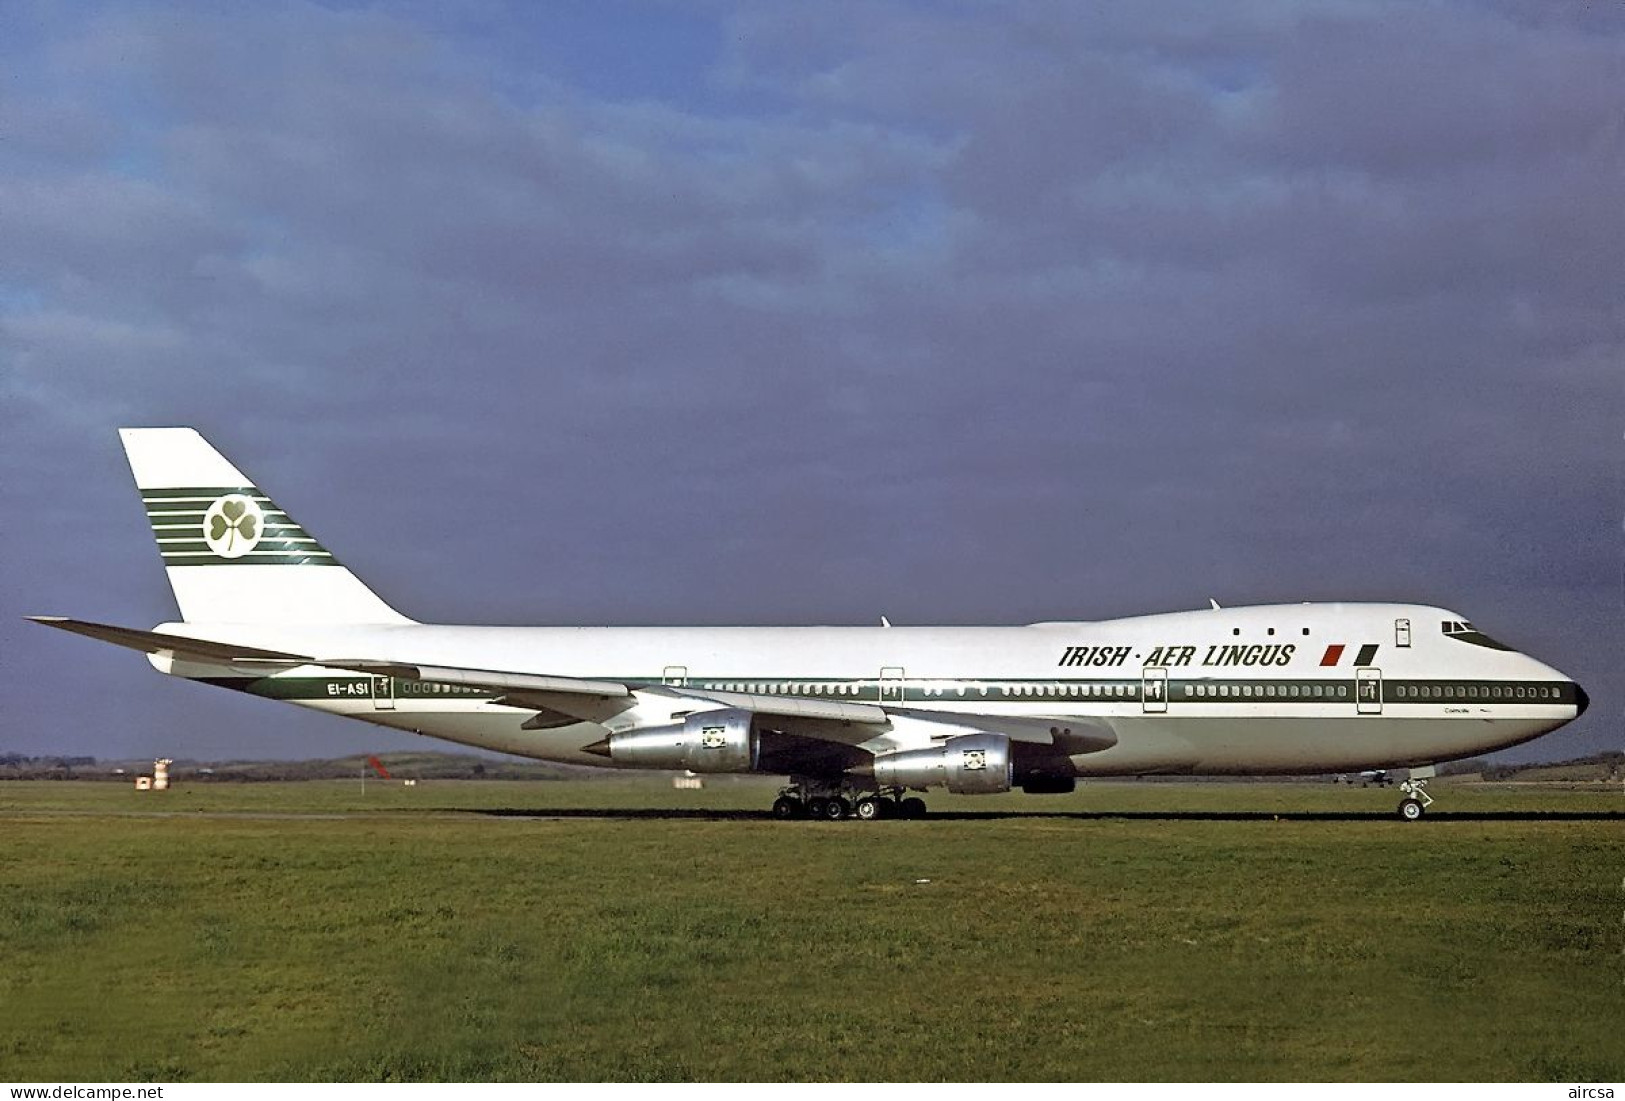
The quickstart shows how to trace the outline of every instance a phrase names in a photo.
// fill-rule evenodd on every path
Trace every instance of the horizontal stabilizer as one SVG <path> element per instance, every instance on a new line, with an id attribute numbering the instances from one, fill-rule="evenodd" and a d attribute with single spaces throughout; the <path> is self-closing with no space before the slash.
<path id="1" fill-rule="evenodd" d="M 312 663 L 309 657 L 234 644 L 223 643 L 158 632 L 144 631 L 55 616 L 28 616 L 31 621 L 150 654 L 167 653 L 215 664 L 259 664 L 293 667 Z"/>

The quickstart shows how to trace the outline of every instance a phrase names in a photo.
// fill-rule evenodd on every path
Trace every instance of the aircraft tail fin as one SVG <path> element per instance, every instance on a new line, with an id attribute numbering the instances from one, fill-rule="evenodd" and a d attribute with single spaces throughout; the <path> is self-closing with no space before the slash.
<path id="1" fill-rule="evenodd" d="M 378 597 L 192 428 L 125 428 L 119 432 L 183 620 L 191 622 L 312 623 L 411 623 Z"/>

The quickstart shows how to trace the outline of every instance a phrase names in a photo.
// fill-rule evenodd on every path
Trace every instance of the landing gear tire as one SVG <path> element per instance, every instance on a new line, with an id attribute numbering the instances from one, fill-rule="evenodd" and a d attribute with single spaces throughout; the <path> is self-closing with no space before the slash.
<path id="1" fill-rule="evenodd" d="M 789 820 L 803 817 L 807 810 L 800 800 L 785 796 L 781 796 L 773 802 L 772 810 L 773 818 L 781 820 Z"/>
<path id="2" fill-rule="evenodd" d="M 882 800 L 871 797 L 865 797 L 857 802 L 855 809 L 855 814 L 858 819 L 864 821 L 871 821 L 886 817 L 886 806 Z"/>
<path id="3" fill-rule="evenodd" d="M 838 796 L 823 801 L 822 818 L 831 821 L 838 821 L 848 816 L 851 810 L 850 804 L 843 798 Z"/>
<path id="4" fill-rule="evenodd" d="M 900 800 L 898 809 L 902 818 L 909 819 L 917 819 L 924 818 L 926 814 L 926 806 L 924 800 L 914 796 L 911 796 Z"/>
<path id="5" fill-rule="evenodd" d="M 827 809 L 828 799 L 821 797 L 813 797 L 806 802 L 806 809 L 810 817 L 814 819 L 823 819 L 827 817 Z"/>
<path id="6" fill-rule="evenodd" d="M 1424 816 L 1425 810 L 1424 804 L 1418 799 L 1409 797 L 1399 802 L 1398 813 L 1403 820 L 1410 822 L 1418 821 Z"/>

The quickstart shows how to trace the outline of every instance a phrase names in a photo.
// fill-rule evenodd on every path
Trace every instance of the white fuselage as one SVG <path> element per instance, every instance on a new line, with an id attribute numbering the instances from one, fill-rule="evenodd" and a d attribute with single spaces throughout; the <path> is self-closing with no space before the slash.
<path id="1" fill-rule="evenodd" d="M 1115 743 L 1067 755 L 1076 775 L 1312 773 L 1427 764 L 1487 752 L 1536 738 L 1575 718 L 1585 697 L 1565 675 L 1523 654 L 1443 629 L 1463 617 L 1435 607 L 1392 604 L 1298 604 L 1203 610 L 1098 622 L 1052 623 L 1020 627 L 561 628 L 400 625 L 166 625 L 164 632 L 337 659 L 351 655 L 468 669 L 528 671 L 643 686 L 676 685 L 728 693 L 881 705 L 898 718 L 857 745 L 876 753 L 922 747 L 943 736 L 940 723 L 910 725 L 906 713 L 965 714 L 965 729 L 997 733 L 1006 728 L 1069 730 L 1072 722 L 1110 731 Z M 604 722 L 523 729 L 534 711 L 497 703 L 491 691 L 311 666 L 270 675 L 239 667 L 191 666 L 155 656 L 159 669 L 454 742 L 545 760 L 604 766 L 605 759 L 584 749 L 609 733 L 679 721 L 698 705 L 657 692 L 639 693 L 638 706 Z"/>

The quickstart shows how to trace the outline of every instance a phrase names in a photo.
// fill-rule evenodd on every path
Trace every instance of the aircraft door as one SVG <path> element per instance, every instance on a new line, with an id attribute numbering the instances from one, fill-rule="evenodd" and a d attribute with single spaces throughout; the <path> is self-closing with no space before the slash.
<path id="1" fill-rule="evenodd" d="M 904 684 L 905 670 L 900 667 L 883 667 L 880 672 L 879 689 L 880 703 L 902 704 L 904 700 Z"/>
<path id="2" fill-rule="evenodd" d="M 393 677 L 387 676 L 373 676 L 371 680 L 372 684 L 372 694 L 375 710 L 396 710 L 395 693 L 395 681 Z"/>
<path id="3" fill-rule="evenodd" d="M 681 687 L 687 686 L 688 671 L 686 666 L 666 666 L 663 671 L 662 678 L 662 683 L 666 685 Z"/>
<path id="4" fill-rule="evenodd" d="M 1144 713 L 1165 713 L 1167 709 L 1168 678 L 1167 669 L 1162 667 L 1144 667 L 1143 672 L 1141 699 Z"/>
<path id="5" fill-rule="evenodd" d="M 1367 667 L 1357 669 L 1357 683 L 1356 687 L 1357 713 L 1364 715 L 1380 715 L 1382 711 L 1382 682 L 1380 669 Z"/>

